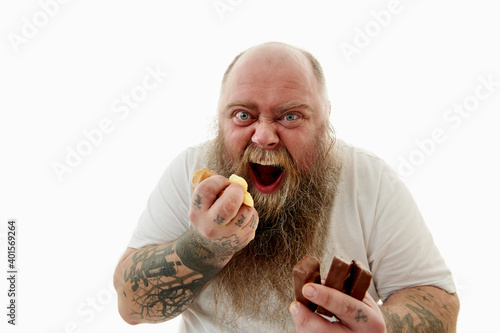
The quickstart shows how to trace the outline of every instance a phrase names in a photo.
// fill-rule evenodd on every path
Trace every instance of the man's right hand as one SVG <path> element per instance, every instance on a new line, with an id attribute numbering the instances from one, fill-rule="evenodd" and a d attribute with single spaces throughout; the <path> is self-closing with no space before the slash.
<path id="1" fill-rule="evenodd" d="M 258 213 L 254 208 L 243 204 L 244 190 L 242 186 L 238 184 L 230 184 L 228 180 L 224 176 L 216 175 L 206 179 L 195 187 L 190 207 L 189 218 L 197 232 L 201 236 L 207 241 L 212 244 L 213 254 L 220 256 L 224 259 L 224 265 L 228 262 L 235 253 L 242 249 L 255 237 L 255 233 L 258 223 Z M 222 195 L 218 195 L 223 191 Z"/>

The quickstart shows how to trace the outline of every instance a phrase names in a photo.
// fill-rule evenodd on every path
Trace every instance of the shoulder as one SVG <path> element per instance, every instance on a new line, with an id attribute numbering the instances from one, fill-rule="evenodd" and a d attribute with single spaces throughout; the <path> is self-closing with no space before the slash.
<path id="1" fill-rule="evenodd" d="M 383 168 L 388 167 L 384 160 L 372 152 L 365 149 L 348 143 L 340 139 L 337 139 L 336 143 L 343 159 L 343 162 L 349 165 L 354 165 L 357 167 L 376 167 Z"/>
<path id="2" fill-rule="evenodd" d="M 157 185 L 157 190 L 163 199 L 167 201 L 182 199 L 185 203 L 189 202 L 189 199 L 192 193 L 191 176 L 195 170 L 200 169 L 204 163 L 205 154 L 207 143 L 203 143 L 198 145 L 186 148 L 171 160 L 161 176 Z"/>
<path id="3" fill-rule="evenodd" d="M 179 176 L 190 175 L 197 169 L 201 168 L 204 164 L 207 149 L 209 142 L 205 142 L 197 145 L 186 148 L 181 152 L 171 161 L 169 165 L 165 171 L 164 176 L 170 175 Z M 185 179 L 185 176 L 180 178 Z"/>
<path id="4" fill-rule="evenodd" d="M 357 185 L 364 187 L 372 185 L 373 186 L 382 182 L 399 183 L 400 179 L 394 170 L 381 158 L 374 153 L 363 148 L 352 145 L 338 138 L 336 143 L 339 157 L 342 162 L 342 173 L 344 182 L 353 182 Z"/>

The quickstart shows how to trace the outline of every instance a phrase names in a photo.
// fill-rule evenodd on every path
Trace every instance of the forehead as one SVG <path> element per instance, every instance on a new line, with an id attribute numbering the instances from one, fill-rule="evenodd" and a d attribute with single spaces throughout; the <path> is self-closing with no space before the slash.
<path id="1" fill-rule="evenodd" d="M 320 85 L 314 75 L 312 67 L 309 61 L 303 54 L 298 51 L 279 47 L 267 47 L 248 51 L 239 58 L 229 74 L 221 92 L 221 99 L 236 97 L 232 95 L 244 92 L 267 92 L 272 89 L 276 93 L 282 90 L 295 91 L 297 95 L 312 95 L 319 94 L 320 90 Z"/>

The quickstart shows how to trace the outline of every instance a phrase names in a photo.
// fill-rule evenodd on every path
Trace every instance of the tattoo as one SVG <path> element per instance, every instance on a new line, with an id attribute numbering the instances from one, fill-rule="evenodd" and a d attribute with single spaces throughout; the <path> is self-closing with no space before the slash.
<path id="1" fill-rule="evenodd" d="M 196 208 L 201 209 L 201 201 L 202 197 L 201 196 L 197 194 L 196 196 L 198 197 L 194 200 L 193 204 Z"/>
<path id="2" fill-rule="evenodd" d="M 397 314 L 390 310 L 384 310 L 384 315 L 387 327 L 392 329 L 392 332 L 408 332 L 412 333 L 423 332 L 447 332 L 442 321 L 437 318 L 434 314 L 417 303 L 418 307 L 411 304 L 406 305 L 408 309 L 415 313 L 419 320 L 414 320 L 413 316 L 409 313 L 408 313 L 402 318 Z"/>
<path id="3" fill-rule="evenodd" d="M 240 219 L 235 223 L 238 227 L 242 227 L 242 226 L 244 222 L 246 217 L 242 214 Z"/>
<path id="4" fill-rule="evenodd" d="M 192 227 L 174 243 L 163 245 L 145 247 L 135 252 L 132 256 L 132 264 L 124 273 L 124 281 L 128 283 L 133 293 L 122 293 L 125 297 L 130 299 L 133 306 L 133 314 L 152 322 L 161 322 L 175 317 L 184 311 L 202 291 L 208 282 L 215 277 L 227 260 L 245 244 L 236 234 L 211 240 L 201 235 L 196 229 Z"/>
<path id="5" fill-rule="evenodd" d="M 180 261 L 170 259 L 175 257 L 175 246 L 171 244 L 163 247 L 147 247 L 134 253 L 132 260 L 133 263 L 129 270 L 124 272 L 124 280 L 132 284 L 131 289 L 135 292 L 131 296 L 133 301 L 137 306 L 134 314 L 138 315 L 142 318 L 147 318 L 152 321 L 163 321 L 174 317 L 181 313 L 187 308 L 202 289 L 204 285 L 203 280 L 203 275 L 197 272 L 186 270 Z M 178 272 L 183 268 L 184 274 Z"/>
<path id="6" fill-rule="evenodd" d="M 215 239 L 211 240 L 201 235 L 194 227 L 188 230 L 187 237 L 181 237 L 177 243 L 177 252 L 184 265 L 197 272 L 203 272 L 207 278 L 211 278 L 215 276 L 222 267 L 225 260 L 239 250 L 241 246 L 239 238 L 235 235 Z"/>
<path id="7" fill-rule="evenodd" d="M 412 333 L 423 332 L 448 332 L 449 330 L 447 326 L 431 311 L 418 302 L 415 297 L 410 295 L 408 298 L 411 302 L 405 305 L 409 311 L 403 317 L 388 308 L 382 310 L 388 331 L 389 332 L 408 332 Z M 427 303 L 432 301 L 429 298 L 424 295 L 420 297 Z M 447 307 L 443 304 L 445 308 Z"/>
<path id="8" fill-rule="evenodd" d="M 215 219 L 212 221 L 220 225 L 221 224 L 224 222 L 225 218 L 220 216 L 221 215 L 217 215 L 216 219 Z"/>
<path id="9" fill-rule="evenodd" d="M 229 252 L 233 252 L 237 249 L 239 244 L 240 244 L 240 240 L 238 236 L 234 234 L 232 235 L 227 237 L 223 237 L 215 240 L 216 242 L 220 243 L 220 245 L 225 251 Z"/>
<path id="10" fill-rule="evenodd" d="M 254 214 L 252 217 L 252 220 L 250 226 L 251 228 L 255 229 L 256 225 L 256 222 L 257 220 Z"/>
<path id="11" fill-rule="evenodd" d="M 206 276 L 211 278 L 213 276 L 218 272 L 220 264 L 220 260 L 216 255 L 212 244 L 196 231 L 188 230 L 189 237 L 181 237 L 177 243 L 177 253 L 183 264 L 194 271 L 200 272 L 204 272 Z"/>
<path id="12" fill-rule="evenodd" d="M 368 321 L 368 317 L 367 316 L 363 314 L 362 309 L 358 309 L 358 313 L 357 317 L 355 317 L 356 322 L 359 322 L 361 320 L 366 323 Z"/>

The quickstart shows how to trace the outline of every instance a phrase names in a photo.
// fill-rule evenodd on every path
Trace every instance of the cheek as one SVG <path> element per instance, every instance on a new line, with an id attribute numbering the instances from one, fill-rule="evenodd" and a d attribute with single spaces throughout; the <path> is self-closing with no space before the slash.
<path id="1" fill-rule="evenodd" d="M 291 133 L 284 133 L 280 136 L 285 146 L 298 167 L 302 171 L 307 171 L 311 166 L 313 164 L 316 157 L 317 146 L 316 144 L 317 140 L 315 135 L 310 132 L 308 134 L 296 132 Z"/>
<path id="2" fill-rule="evenodd" d="M 251 133 L 247 128 L 243 128 L 235 126 L 227 126 L 224 132 L 224 138 L 226 150 L 229 156 L 232 162 L 239 161 L 245 149 L 250 141 L 251 137 Z"/>
<path id="3" fill-rule="evenodd" d="M 289 153 L 293 156 L 291 157 L 296 161 L 298 168 L 302 171 L 308 171 L 313 164 L 315 159 L 315 147 L 311 145 L 307 144 L 301 144 L 303 145 L 293 147 L 296 149 L 294 151 Z"/>

